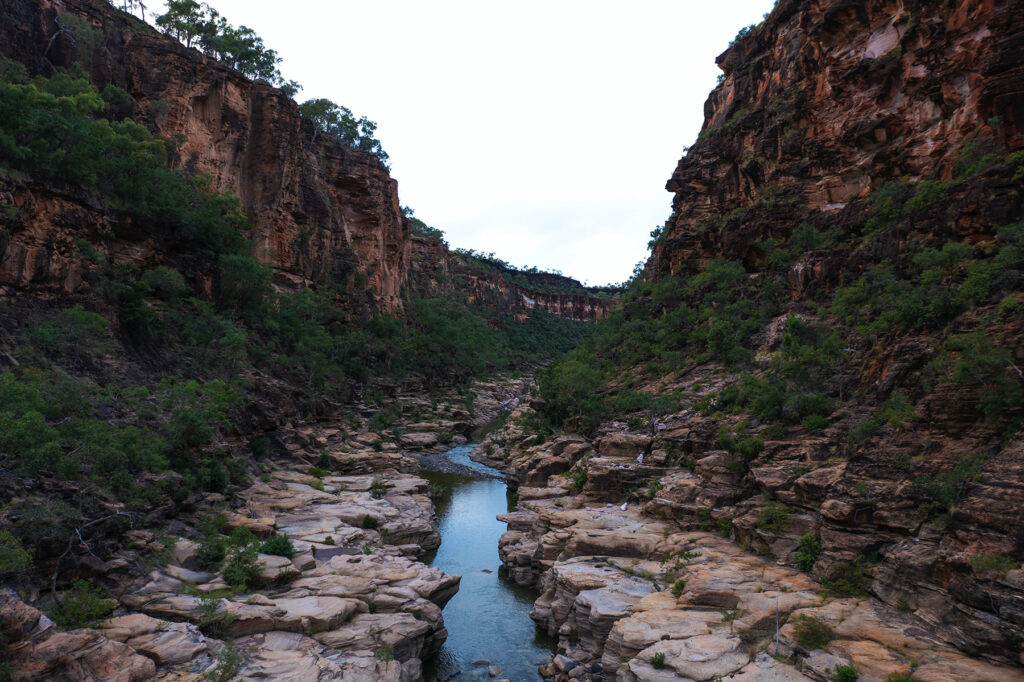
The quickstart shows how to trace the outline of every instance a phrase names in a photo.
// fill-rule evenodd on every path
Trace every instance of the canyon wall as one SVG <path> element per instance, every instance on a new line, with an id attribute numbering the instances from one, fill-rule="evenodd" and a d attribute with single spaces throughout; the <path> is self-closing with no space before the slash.
<path id="1" fill-rule="evenodd" d="M 401 290 L 408 278 L 409 227 L 399 208 L 396 182 L 374 155 L 345 148 L 323 135 L 314 140 L 314 125 L 300 116 L 297 104 L 280 90 L 261 82 L 254 82 L 104 3 L 71 0 L 67 2 L 5 0 L 0 38 L 7 56 L 46 72 L 50 63 L 66 66 L 77 60 L 85 63 L 99 88 L 111 83 L 126 90 L 135 101 L 135 120 L 146 122 L 162 137 L 181 139 L 175 165 L 188 173 L 209 177 L 211 190 L 235 192 L 250 217 L 255 254 L 274 268 L 278 285 L 294 288 L 328 281 L 353 289 L 366 283 L 372 290 L 376 308 L 388 312 L 401 311 Z M 57 17 L 68 13 L 92 25 L 91 54 L 85 54 L 83 35 L 57 34 Z M 9 283 L 36 284 L 43 288 L 69 284 L 66 276 L 40 268 Z M 35 263 L 46 258 L 38 253 Z"/>
<path id="2" fill-rule="evenodd" d="M 537 309 L 557 316 L 576 321 L 594 321 L 606 317 L 617 301 L 618 291 L 612 288 L 587 288 L 574 279 L 551 273 L 536 273 L 514 270 L 492 263 L 480 263 L 450 250 L 439 240 L 416 233 L 412 240 L 413 263 L 410 276 L 413 287 L 423 296 L 446 295 L 458 291 L 464 293 L 470 302 L 501 311 L 521 322 Z"/>
<path id="3" fill-rule="evenodd" d="M 1022 10 L 1020 4 L 978 0 L 883 2 L 782 0 L 759 27 L 736 40 L 717 60 L 725 78 L 705 102 L 705 122 L 698 140 L 681 160 L 665 187 L 674 194 L 673 212 L 662 240 L 655 246 L 649 266 L 654 272 L 694 271 L 713 258 L 751 259 L 758 254 L 755 241 L 788 236 L 810 214 L 824 214 L 833 222 L 850 222 L 854 199 L 863 198 L 890 180 L 950 180 L 967 154 L 1024 147 L 1024 69 L 1020 57 Z"/>
<path id="4" fill-rule="evenodd" d="M 481 449 L 519 485 L 519 506 L 499 549 L 510 577 L 543 590 L 532 615 L 560 644 L 550 672 L 589 671 L 600 662 L 606 680 L 692 679 L 838 679 L 837 665 L 853 665 L 861 679 L 881 682 L 894 672 L 918 679 L 1021 680 L 1024 602 L 1024 317 L 1024 4 L 988 1 L 781 0 L 761 24 L 743 31 L 718 59 L 723 79 L 706 101 L 704 128 L 667 183 L 674 207 L 641 277 L 597 338 L 592 356 L 573 357 L 588 368 L 604 368 L 589 411 L 566 400 L 573 382 L 544 377 L 532 409 L 565 422 L 566 429 L 541 444 L 527 411 Z M 814 620 L 828 628 L 824 643 L 798 636 Z M 594 381 L 570 362 L 555 370 Z"/>
<path id="5" fill-rule="evenodd" d="M 236 193 L 253 226 L 250 235 L 256 257 L 273 267 L 276 285 L 290 289 L 328 284 L 345 291 L 349 308 L 401 313 L 403 288 L 408 287 L 413 249 L 420 260 L 417 291 L 451 292 L 453 283 L 423 281 L 459 262 L 444 244 L 414 235 L 400 208 L 397 183 L 376 156 L 342 146 L 327 136 L 317 136 L 312 122 L 301 117 L 297 104 L 278 88 L 249 79 L 105 3 L 82 0 L 3 0 L 2 53 L 49 76 L 53 67 L 84 63 L 100 90 L 110 83 L 127 91 L 134 100 L 133 118 L 150 126 L 161 137 L 178 141 L 174 165 L 190 175 L 209 177 L 211 190 Z M 5 232 L 0 284 L 53 293 L 70 293 L 82 286 L 84 265 L 75 256 L 75 238 L 119 231 L 132 243 L 104 243 L 100 250 L 114 263 L 158 264 L 163 258 L 157 245 L 116 229 L 117 217 L 106 215 L 86 196 L 62 187 L 6 178 L 0 188 L 0 196 L 20 214 L 0 216 Z M 607 313 L 609 302 L 600 298 L 552 293 L 537 276 L 538 288 L 512 284 L 499 273 L 469 272 L 453 281 L 466 286 L 471 301 L 483 296 L 521 321 L 535 308 L 575 320 L 594 320 Z M 60 34 L 59 17 L 75 15 L 92 27 Z"/>

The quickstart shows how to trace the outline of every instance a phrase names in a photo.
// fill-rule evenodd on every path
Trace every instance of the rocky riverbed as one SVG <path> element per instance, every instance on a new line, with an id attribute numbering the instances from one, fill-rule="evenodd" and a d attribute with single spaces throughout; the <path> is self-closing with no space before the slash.
<path id="1" fill-rule="evenodd" d="M 414 681 L 422 679 L 422 662 L 439 652 L 448 635 L 441 609 L 458 591 L 461 579 L 420 561 L 441 544 L 429 482 L 418 475 L 422 461 L 442 463 L 439 454 L 497 416 L 528 380 L 497 380 L 474 385 L 472 410 L 461 397 L 441 400 L 405 395 L 400 413 L 417 416 L 371 432 L 364 421 L 293 428 L 276 433 L 277 451 L 261 465 L 256 481 L 228 498 L 212 494 L 190 523 L 174 522 L 175 535 L 140 529 L 127 531 L 125 546 L 115 556 L 92 561 L 92 579 L 117 600 L 113 617 L 90 628 L 62 631 L 40 610 L 25 602 L 32 599 L 47 609 L 48 596 L 26 585 L 0 591 L 0 625 L 14 679 L 111 680 L 115 681 L 228 679 Z M 255 556 L 258 573 L 250 589 L 231 588 L 222 570 L 202 570 L 203 535 L 199 521 L 212 515 L 224 539 L 240 527 L 259 540 L 280 534 L 289 538 L 295 553 L 290 557 L 262 553 Z M 448 464 L 449 469 L 472 472 L 469 466 Z M 61 591 L 71 577 L 59 575 Z"/>
<path id="2" fill-rule="evenodd" d="M 791 565 L 797 535 L 805 533 L 810 521 L 791 509 L 782 524 L 757 523 L 762 509 L 771 507 L 771 502 L 736 504 L 744 497 L 736 467 L 728 467 L 729 453 L 710 451 L 698 456 L 692 469 L 670 465 L 661 437 L 629 432 L 625 424 L 608 424 L 594 440 L 564 434 L 539 445 L 516 423 L 521 414 L 516 414 L 480 448 L 480 456 L 503 467 L 518 486 L 518 509 L 501 517 L 510 526 L 499 542 L 504 569 L 520 585 L 535 585 L 542 591 L 530 615 L 539 626 L 558 639 L 559 654 L 539 672 L 558 681 L 571 679 L 663 682 L 669 680 L 757 680 L 828 681 L 844 666 L 853 666 L 862 681 L 881 682 L 894 673 L 912 674 L 914 680 L 1024 680 L 1021 669 L 967 654 L 928 623 L 928 610 L 887 604 L 863 592 L 856 596 L 837 596 L 837 584 L 826 585 Z M 828 466 L 805 472 L 804 492 L 822 489 Z"/>

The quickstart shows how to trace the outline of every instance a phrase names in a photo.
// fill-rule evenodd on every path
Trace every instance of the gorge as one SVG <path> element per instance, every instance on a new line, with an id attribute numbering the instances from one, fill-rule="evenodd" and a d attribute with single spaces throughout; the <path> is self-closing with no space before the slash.
<path id="1" fill-rule="evenodd" d="M 625 286 L 591 287 L 559 274 L 514 268 L 493 255 L 454 249 L 399 203 L 398 185 L 379 155 L 324 129 L 283 89 L 257 79 L 101 0 L 0 0 L 0 537 L 0 680 L 378 680 L 463 679 L 826 681 L 1024 681 L 1024 5 L 990 0 L 780 0 L 760 24 L 743 30 L 717 60 L 723 75 L 705 103 L 703 129 L 667 181 L 673 213 L 652 235 L 650 257 Z"/>

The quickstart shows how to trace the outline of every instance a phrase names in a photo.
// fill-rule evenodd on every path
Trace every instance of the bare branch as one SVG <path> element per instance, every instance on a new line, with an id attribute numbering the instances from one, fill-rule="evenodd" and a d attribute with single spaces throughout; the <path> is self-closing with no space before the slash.
<path id="1" fill-rule="evenodd" d="M 133 517 L 131 513 L 118 510 L 112 514 L 97 518 L 79 527 L 75 528 L 69 537 L 67 546 L 63 553 L 59 556 L 55 564 L 54 571 L 51 577 L 51 593 L 58 604 L 62 603 L 57 593 L 56 586 L 62 560 L 72 551 L 75 545 L 75 537 L 83 545 L 88 553 L 94 557 L 99 558 L 92 552 L 91 548 L 81 534 L 81 531 L 89 527 L 110 519 L 121 517 L 128 517 L 130 524 L 133 524 Z"/>

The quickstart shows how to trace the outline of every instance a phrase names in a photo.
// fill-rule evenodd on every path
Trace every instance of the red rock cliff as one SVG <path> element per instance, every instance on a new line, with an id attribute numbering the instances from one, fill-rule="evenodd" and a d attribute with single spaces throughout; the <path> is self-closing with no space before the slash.
<path id="1" fill-rule="evenodd" d="M 88 20 L 101 38 L 89 65 L 99 87 L 111 83 L 127 90 L 136 101 L 136 119 L 151 121 L 163 137 L 184 136 L 176 164 L 184 170 L 209 176 L 213 190 L 236 192 L 253 221 L 252 236 L 257 257 L 275 267 L 277 284 L 293 288 L 327 280 L 354 289 L 370 286 L 378 308 L 391 313 L 401 310 L 401 289 L 407 282 L 410 250 L 409 227 L 399 208 L 396 182 L 374 155 L 347 149 L 322 136 L 314 142 L 312 124 L 301 117 L 296 103 L 279 90 L 260 82 L 254 82 L 101 2 L 32 0 L 3 0 L 0 39 L 4 52 L 17 60 L 44 68 L 43 53 L 55 64 L 69 64 L 76 56 L 74 44 L 66 34 L 53 39 L 58 14 L 69 13 Z M 29 267 L 10 265 L 6 284 L 73 287 L 65 268 L 38 267 L 50 255 L 38 251 L 38 241 L 17 245 Z M 37 217 L 53 216 L 55 211 L 42 211 Z"/>
<path id="2" fill-rule="evenodd" d="M 1024 62 L 1022 56 L 1024 5 L 990 0 L 905 1 L 825 0 L 782 0 L 761 26 L 740 38 L 717 59 L 725 77 L 705 103 L 705 122 L 699 140 L 680 161 L 666 188 L 676 194 L 666 236 L 655 248 L 649 266 L 657 272 L 696 268 L 714 257 L 745 259 L 753 240 L 787 236 L 794 226 L 795 211 L 761 228 L 759 234 L 738 227 L 744 208 L 778 216 L 785 205 L 840 216 L 848 203 L 871 192 L 889 179 L 949 179 L 967 144 L 983 149 L 990 144 L 1024 147 Z M 730 230 L 707 229 L 724 216 Z"/>
<path id="3" fill-rule="evenodd" d="M 412 238 L 413 263 L 410 275 L 414 287 L 423 296 L 441 295 L 457 291 L 463 291 L 471 302 L 496 308 L 522 322 L 534 310 L 542 310 L 557 316 L 577 321 L 593 321 L 606 317 L 616 301 L 614 290 L 587 289 L 575 280 L 560 275 L 517 271 L 487 264 L 480 266 L 449 250 L 441 241 L 416 234 Z"/>

